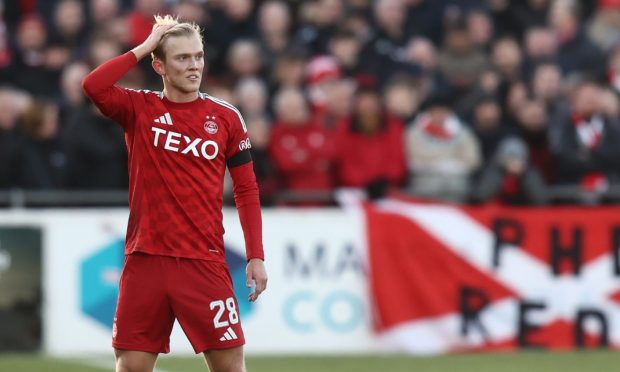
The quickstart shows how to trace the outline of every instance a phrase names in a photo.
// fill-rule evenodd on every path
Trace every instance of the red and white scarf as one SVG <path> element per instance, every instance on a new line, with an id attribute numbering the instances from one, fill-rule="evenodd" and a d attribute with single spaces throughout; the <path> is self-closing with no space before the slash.
<path id="1" fill-rule="evenodd" d="M 573 124 L 575 125 L 578 139 L 582 145 L 589 149 L 593 149 L 599 146 L 602 140 L 603 135 L 604 123 L 603 118 L 597 115 L 593 116 L 588 120 L 579 115 L 575 114 L 573 117 Z"/>

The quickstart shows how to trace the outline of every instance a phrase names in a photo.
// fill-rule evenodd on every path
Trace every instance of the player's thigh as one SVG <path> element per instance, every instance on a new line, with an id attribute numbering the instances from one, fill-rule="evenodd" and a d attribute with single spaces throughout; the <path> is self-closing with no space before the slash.
<path id="1" fill-rule="evenodd" d="M 226 349 L 213 349 L 203 352 L 203 354 L 211 372 L 245 372 L 245 368 L 243 346 L 238 346 L 238 347 Z"/>
<path id="2" fill-rule="evenodd" d="M 116 372 L 152 372 L 155 366 L 157 357 L 158 354 L 138 351 L 115 349 L 116 365 Z"/>
<path id="3" fill-rule="evenodd" d="M 175 276 L 175 286 L 170 295 L 174 313 L 193 347 L 196 353 L 202 352 L 213 349 L 226 349 L 235 348 L 244 344 L 245 340 L 241 324 L 238 302 L 236 300 L 230 275 L 224 263 L 184 259 L 179 262 L 178 275 Z"/>
<path id="4" fill-rule="evenodd" d="M 116 349 L 138 351 L 150 353 L 167 353 L 169 349 L 169 339 L 174 321 L 174 315 L 167 295 L 164 271 L 161 266 L 165 258 L 142 254 L 132 254 L 127 257 L 119 285 L 119 296 L 114 320 L 112 346 Z"/>

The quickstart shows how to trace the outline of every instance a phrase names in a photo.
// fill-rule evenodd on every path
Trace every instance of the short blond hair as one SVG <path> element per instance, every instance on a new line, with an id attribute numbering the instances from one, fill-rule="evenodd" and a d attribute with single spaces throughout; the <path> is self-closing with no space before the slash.
<path id="1" fill-rule="evenodd" d="M 165 56 L 164 49 L 164 45 L 168 37 L 186 36 L 197 35 L 202 43 L 203 41 L 202 33 L 200 27 L 195 23 L 183 22 L 179 22 L 178 19 L 169 15 L 161 16 L 156 14 L 155 19 L 155 24 L 153 25 L 153 29 L 160 25 L 173 25 L 162 37 L 158 45 L 151 54 L 152 58 L 155 59 L 164 60 Z"/>

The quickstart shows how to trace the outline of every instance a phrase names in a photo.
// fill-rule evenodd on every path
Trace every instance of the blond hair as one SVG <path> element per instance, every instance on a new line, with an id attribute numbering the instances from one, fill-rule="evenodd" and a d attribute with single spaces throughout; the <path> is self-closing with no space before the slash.
<path id="1" fill-rule="evenodd" d="M 196 23 L 179 22 L 177 18 L 167 15 L 163 16 L 155 15 L 155 24 L 153 25 L 153 29 L 161 25 L 173 25 L 162 37 L 158 45 L 151 54 L 152 58 L 155 59 L 164 60 L 165 57 L 164 48 L 165 41 L 170 37 L 187 36 L 195 35 L 199 37 L 201 43 L 203 43 L 203 39 L 200 27 Z"/>

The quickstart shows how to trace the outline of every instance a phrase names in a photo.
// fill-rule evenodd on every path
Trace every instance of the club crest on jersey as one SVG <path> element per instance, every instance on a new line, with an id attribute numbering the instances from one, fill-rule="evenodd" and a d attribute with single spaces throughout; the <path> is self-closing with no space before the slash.
<path id="1" fill-rule="evenodd" d="M 204 124 L 204 128 L 207 133 L 212 134 L 216 134 L 218 130 L 218 126 L 216 122 L 214 121 L 215 117 L 216 116 L 211 116 L 207 115 L 206 117 L 206 121 Z"/>

